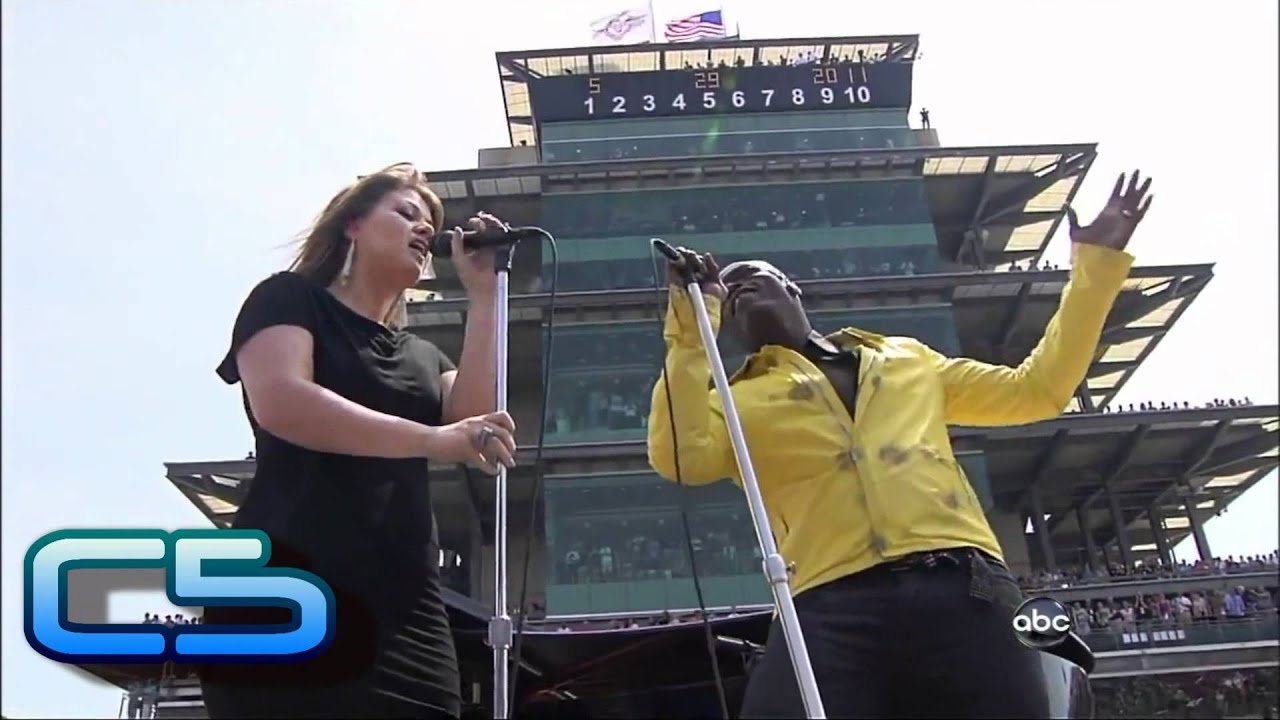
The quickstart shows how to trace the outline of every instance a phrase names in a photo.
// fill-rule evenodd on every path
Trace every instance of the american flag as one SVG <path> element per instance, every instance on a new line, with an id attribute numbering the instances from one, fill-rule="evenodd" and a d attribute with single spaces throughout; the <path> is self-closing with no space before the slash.
<path id="1" fill-rule="evenodd" d="M 727 34 L 720 10 L 703 13 L 667 23 L 665 30 L 665 38 L 672 43 L 697 41 L 707 39 L 725 39 Z"/>

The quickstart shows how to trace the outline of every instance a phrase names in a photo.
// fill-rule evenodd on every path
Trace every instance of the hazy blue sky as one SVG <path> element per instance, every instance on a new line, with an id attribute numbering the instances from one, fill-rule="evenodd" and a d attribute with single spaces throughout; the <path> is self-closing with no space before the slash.
<path id="1" fill-rule="evenodd" d="M 3 713 L 10 717 L 102 717 L 116 711 L 120 693 L 34 654 L 22 635 L 22 556 L 32 541 L 54 528 L 103 526 L 202 527 L 205 520 L 164 478 L 162 462 L 242 458 L 252 443 L 236 391 L 214 377 L 236 311 L 248 288 L 287 260 L 281 247 L 352 177 L 403 159 L 440 171 L 475 166 L 477 149 L 507 143 L 494 51 L 584 44 L 589 21 L 613 8 L 612 4 L 547 0 L 538 3 L 317 0 L 3 0 Z M 1101 155 L 1076 203 L 1084 215 L 1095 213 L 1117 173 L 1137 165 L 1156 178 L 1156 204 L 1132 246 L 1140 264 L 1217 261 L 1216 278 L 1127 388 L 1122 401 L 1250 396 L 1258 402 L 1277 400 L 1276 3 L 974 2 L 789 3 L 772 0 L 734 2 L 724 9 L 747 38 L 903 33 L 923 36 L 915 87 L 916 107 L 927 106 L 944 144 L 958 146 L 1097 141 Z M 1268 552 L 1277 546 L 1277 493 L 1274 475 L 1207 529 L 1217 554 Z M 133 620 L 159 604 L 148 597 L 113 599 L 112 620 Z M 1209 343 L 1249 325 L 1257 334 L 1234 341 L 1230 369 Z M 655 3 L 659 21 L 715 7 L 682 1 Z M 1056 237 L 1050 259 L 1066 263 L 1066 237 Z"/>

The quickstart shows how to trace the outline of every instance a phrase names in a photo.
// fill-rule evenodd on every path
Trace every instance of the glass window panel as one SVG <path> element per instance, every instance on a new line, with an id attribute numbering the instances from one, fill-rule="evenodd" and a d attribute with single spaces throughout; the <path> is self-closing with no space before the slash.
<path id="1" fill-rule="evenodd" d="M 581 193 L 545 196 L 541 224 L 555 229 L 562 238 L 652 236 L 838 227 L 845 228 L 888 225 L 931 224 L 932 220 L 922 178 L 907 178 L 890 180 L 713 187 L 617 193 Z"/>
<path id="2" fill-rule="evenodd" d="M 549 562 L 547 569 L 549 615 L 696 608 L 691 579 L 690 549 L 694 555 L 707 606 L 720 607 L 767 602 L 768 590 L 758 571 L 760 556 L 743 493 L 729 481 L 685 490 L 650 474 L 549 478 L 546 487 L 546 518 Z M 686 538 L 679 516 L 681 492 L 688 504 L 692 543 Z"/>
<path id="3" fill-rule="evenodd" d="M 753 132 L 729 132 L 718 129 L 710 132 L 673 135 L 562 141 L 550 141 L 543 135 L 542 160 L 549 164 L 686 157 L 734 156 L 767 153 L 808 152 L 825 151 L 832 152 L 861 149 L 906 148 L 918 146 L 916 135 L 907 128 L 864 128 L 854 129 L 777 130 Z"/>
<path id="4" fill-rule="evenodd" d="M 1019 155 L 1017 156 L 1003 156 L 999 157 L 996 163 L 995 172 L 1000 173 L 1030 173 L 1034 168 L 1034 156 Z"/>
<path id="5" fill-rule="evenodd" d="M 739 260 L 760 259 L 769 261 L 797 280 L 834 279 L 852 277 L 918 275 L 943 271 L 930 225 L 909 225 L 850 229 L 839 231 L 763 231 L 756 233 L 699 234 L 682 237 L 679 242 L 714 254 L 722 265 Z M 626 238 L 561 240 L 558 292 L 654 287 L 655 282 L 666 285 L 661 265 L 657 269 L 651 256 L 650 235 Z M 549 289 L 551 279 L 549 253 L 544 252 L 543 287 Z"/>
<path id="6" fill-rule="evenodd" d="M 798 112 L 733 115 L 714 118 L 678 117 L 612 120 L 607 122 L 585 121 L 550 123 L 543 126 L 543 136 L 550 140 L 627 138 L 709 133 L 714 129 L 728 133 L 736 132 L 799 129 L 893 128 L 904 129 L 908 127 L 907 111 L 900 109 L 874 109 L 843 112 Z"/>
<path id="7" fill-rule="evenodd" d="M 1126 371 L 1121 370 L 1109 373 L 1098 377 L 1090 378 L 1087 382 L 1090 390 L 1100 390 L 1114 388 L 1124 376 Z"/>
<path id="8" fill-rule="evenodd" d="M 958 172 L 961 174 L 980 174 L 986 172 L 988 166 L 990 162 L 990 158 L 986 157 L 971 156 L 964 159 Z"/>
<path id="9" fill-rule="evenodd" d="M 1165 517 L 1163 523 L 1166 529 L 1184 529 L 1190 527 L 1190 522 L 1187 517 L 1177 516 Z"/>
<path id="10" fill-rule="evenodd" d="M 1013 230 L 1005 250 L 1007 252 L 1027 251 L 1040 249 L 1046 241 L 1049 230 L 1052 225 L 1051 219 L 1019 227 Z"/>
<path id="11" fill-rule="evenodd" d="M 1063 209 L 1071 191 L 1077 183 L 1078 177 L 1059 179 L 1026 203 L 1024 210 L 1030 212 L 1057 211 Z"/>
<path id="12" fill-rule="evenodd" d="M 846 327 L 853 327 L 882 335 L 913 337 L 946 354 L 956 354 L 960 350 L 953 313 L 949 308 L 904 308 L 895 310 L 884 309 L 828 312 L 816 312 L 811 314 L 811 319 L 816 329 L 825 333 L 835 332 Z"/>
<path id="13" fill-rule="evenodd" d="M 1155 310 L 1130 323 L 1128 327 L 1141 328 L 1162 327 L 1168 324 L 1173 315 L 1186 299 L 1184 298 L 1176 298 L 1165 303 Z"/>
<path id="14" fill-rule="evenodd" d="M 1122 286 L 1124 291 L 1144 291 L 1154 287 L 1165 285 L 1169 282 L 1169 278 L 1162 277 L 1158 278 L 1131 278 L 1126 280 Z"/>
<path id="15" fill-rule="evenodd" d="M 1102 362 L 1132 361 L 1136 360 L 1145 349 L 1150 342 L 1152 338 L 1142 338 L 1111 346 L 1105 351 L 1102 357 Z"/>
<path id="16" fill-rule="evenodd" d="M 1235 487 L 1243 483 L 1253 475 L 1253 471 L 1247 471 L 1233 475 L 1214 478 L 1204 485 L 1207 488 Z"/>
<path id="17" fill-rule="evenodd" d="M 570 325 L 558 327 L 554 339 L 546 440 L 552 444 L 642 440 L 646 435 L 652 390 L 660 375 L 664 350 L 660 327 L 654 322 Z M 823 312 L 811 313 L 815 328 L 828 334 L 849 326 L 881 334 L 914 337 L 945 354 L 958 354 L 959 342 L 952 311 L 947 307 L 913 308 Z M 741 366 L 746 355 L 726 336 L 721 344 L 721 356 L 730 374 Z"/>

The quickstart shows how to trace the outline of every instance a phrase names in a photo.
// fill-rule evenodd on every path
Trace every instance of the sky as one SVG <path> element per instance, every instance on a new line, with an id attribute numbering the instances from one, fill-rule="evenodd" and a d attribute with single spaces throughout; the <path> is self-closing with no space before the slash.
<path id="1" fill-rule="evenodd" d="M 478 149 L 507 144 L 494 52 L 585 45 L 588 24 L 613 5 L 552 0 L 537 3 L 316 0 L 3 0 L 3 198 L 2 711 L 6 717 L 101 717 L 116 711 L 120 692 L 34 654 L 22 634 L 22 557 L 32 542 L 51 530 L 72 527 L 206 527 L 204 518 L 165 480 L 162 462 L 239 459 L 252 447 L 237 391 L 217 381 L 213 369 L 225 351 L 233 317 L 249 288 L 288 261 L 283 245 L 304 228 L 331 195 L 356 176 L 401 160 L 438 170 L 475 167 Z M 723 8 L 746 38 L 919 33 L 922 53 L 915 72 L 915 107 L 928 107 L 944 146 L 1098 142 L 1100 155 L 1075 203 L 1083 216 L 1097 212 L 1118 172 L 1138 167 L 1154 178 L 1155 205 L 1130 246 L 1140 264 L 1216 262 L 1216 277 L 1121 394 L 1120 402 L 1248 397 L 1259 403 L 1277 400 L 1277 5 L 1269 2 L 970 2 L 790 3 L 742 0 Z M 1215 555 L 1269 552 L 1277 546 L 1277 488 L 1274 474 L 1206 528 Z M 130 621 L 155 608 L 153 597 L 112 597 L 111 620 Z M 660 22 L 714 7 L 658 0 L 654 6 Z M 1246 330 L 1228 367 L 1209 343 Z M 1067 264 L 1066 230 L 1053 240 L 1049 260 Z"/>

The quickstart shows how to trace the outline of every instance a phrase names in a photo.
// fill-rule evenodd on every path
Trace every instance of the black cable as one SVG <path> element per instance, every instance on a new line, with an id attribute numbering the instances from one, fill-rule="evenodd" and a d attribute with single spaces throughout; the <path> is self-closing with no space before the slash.
<path id="1" fill-rule="evenodd" d="M 522 646 L 532 554 L 532 542 L 536 535 L 538 511 L 542 495 L 544 472 L 542 465 L 542 456 L 548 422 L 550 375 L 552 364 L 554 340 L 554 321 L 558 276 L 558 250 L 554 236 L 540 228 L 529 227 L 525 229 L 538 231 L 546 240 L 551 252 L 551 277 L 547 315 L 547 324 L 544 340 L 542 391 L 540 407 L 540 427 L 534 462 L 534 485 L 531 498 L 529 523 L 524 546 L 524 559 L 522 565 L 522 578 L 512 653 L 512 668 L 509 673 L 510 695 L 508 705 L 513 720 L 516 713 L 516 690 L 521 666 Z"/>
<path id="2" fill-rule="evenodd" d="M 693 543 L 693 538 L 687 510 L 688 490 L 683 481 L 679 457 L 678 434 L 676 429 L 674 407 L 669 382 L 669 368 L 666 355 L 664 338 L 663 367 L 662 378 L 667 401 L 667 406 L 671 431 L 673 458 L 677 484 L 680 488 L 679 497 L 679 507 L 695 592 L 711 663 L 712 674 L 724 720 L 729 720 L 730 716 L 724 682 L 719 665 L 717 649 L 698 574 Z M 662 302 L 662 291 L 665 286 L 664 264 L 659 258 L 655 247 L 651 245 L 650 250 L 654 271 L 654 286 L 660 333 L 665 334 L 665 314 Z"/>

